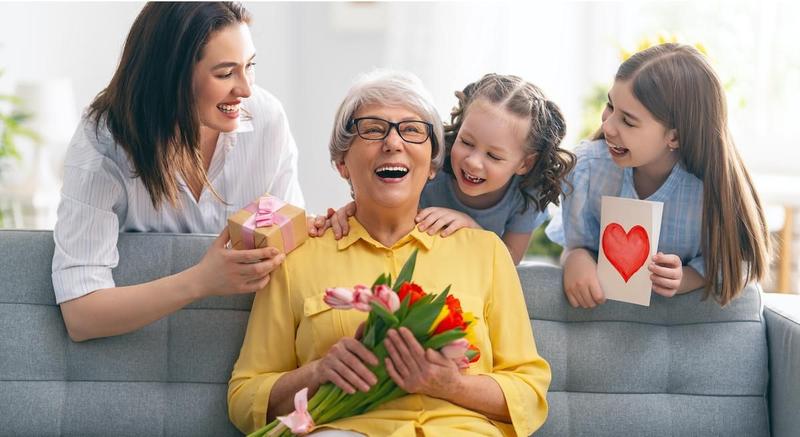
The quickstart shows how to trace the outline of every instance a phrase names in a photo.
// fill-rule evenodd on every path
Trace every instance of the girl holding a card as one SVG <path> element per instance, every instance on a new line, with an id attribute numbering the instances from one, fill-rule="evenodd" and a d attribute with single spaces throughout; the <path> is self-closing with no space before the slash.
<path id="1" fill-rule="evenodd" d="M 78 341 L 130 332 L 162 318 L 193 301 L 211 295 L 255 292 L 266 284 L 272 271 L 285 257 L 273 248 L 234 251 L 224 248 L 228 238 L 226 217 L 266 191 L 298 206 L 304 204 L 297 178 L 297 150 L 280 101 L 254 84 L 255 51 L 249 29 L 250 13 L 238 3 L 152 3 L 146 4 L 130 30 L 119 65 L 108 86 L 94 99 L 75 132 L 66 156 L 63 187 L 54 234 L 55 246 L 52 268 L 53 288 L 71 339 Z M 179 273 L 142 284 L 116 286 L 111 270 L 118 264 L 117 237 L 120 232 L 218 233 L 225 228 L 199 263 Z M 159 263 L 161 254 L 153 254 L 153 263 Z"/>
<path id="2" fill-rule="evenodd" d="M 568 179 L 572 187 L 564 196 L 561 220 L 555 219 L 547 229 L 548 236 L 566 247 L 563 257 L 565 294 L 572 306 L 590 308 L 606 301 L 598 280 L 596 260 L 600 235 L 601 196 L 614 196 L 664 202 L 658 252 L 646 263 L 655 293 L 668 297 L 700 288 L 723 306 L 736 297 L 747 282 L 763 279 L 769 269 L 769 238 L 761 205 L 748 173 L 735 147 L 728 128 L 725 96 L 718 77 L 702 54 L 690 46 L 666 43 L 638 52 L 619 66 L 602 119 L 603 123 L 593 140 L 577 148 L 578 163 Z"/>

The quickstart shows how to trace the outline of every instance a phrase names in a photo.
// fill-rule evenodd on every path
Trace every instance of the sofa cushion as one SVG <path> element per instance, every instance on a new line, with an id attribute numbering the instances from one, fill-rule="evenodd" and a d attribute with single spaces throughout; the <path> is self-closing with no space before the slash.
<path id="1" fill-rule="evenodd" d="M 748 287 L 740 298 L 723 308 L 711 299 L 702 301 L 702 292 L 697 291 L 667 299 L 654 294 L 650 308 L 610 301 L 594 309 L 575 309 L 569 305 L 562 292 L 562 272 L 561 268 L 539 265 L 522 265 L 519 270 L 539 352 L 552 366 L 553 379 L 547 399 L 551 402 L 547 423 L 536 434 L 545 436 L 582 435 L 602 436 L 635 435 L 737 435 L 748 436 L 769 435 L 767 397 L 767 347 L 759 291 L 755 286 Z"/>

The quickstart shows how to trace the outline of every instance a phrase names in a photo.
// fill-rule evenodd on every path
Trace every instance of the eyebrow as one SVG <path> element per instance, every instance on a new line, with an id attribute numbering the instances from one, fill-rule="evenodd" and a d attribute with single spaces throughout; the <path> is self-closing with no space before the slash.
<path id="1" fill-rule="evenodd" d="M 636 122 L 640 122 L 639 118 L 628 112 L 620 109 L 621 112 L 627 117 L 631 119 Z M 610 94 L 607 95 L 607 97 L 610 104 L 611 102 L 613 107 L 613 102 L 610 96 Z"/>
<path id="2" fill-rule="evenodd" d="M 212 67 L 212 70 L 214 70 L 222 68 L 226 68 L 235 67 L 240 64 L 234 62 L 222 62 Z M 252 61 L 255 58 L 256 54 L 254 53 L 248 60 L 248 62 Z"/>

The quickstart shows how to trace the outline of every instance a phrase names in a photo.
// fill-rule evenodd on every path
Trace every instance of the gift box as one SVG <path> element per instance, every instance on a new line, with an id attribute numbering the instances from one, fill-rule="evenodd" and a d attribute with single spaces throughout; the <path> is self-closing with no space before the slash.
<path id="1" fill-rule="evenodd" d="M 228 218 L 228 223 L 232 248 L 238 249 L 248 249 L 264 247 L 273 247 L 284 253 L 289 253 L 305 241 L 308 237 L 305 211 L 274 196 L 266 194 Z"/>

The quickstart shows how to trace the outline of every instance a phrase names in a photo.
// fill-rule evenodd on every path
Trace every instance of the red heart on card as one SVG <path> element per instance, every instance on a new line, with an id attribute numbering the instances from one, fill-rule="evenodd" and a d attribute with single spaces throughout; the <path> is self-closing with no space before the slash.
<path id="1" fill-rule="evenodd" d="M 602 241 L 602 246 L 606 257 L 609 261 L 621 275 L 626 283 L 641 267 L 648 258 L 650 249 L 647 231 L 642 226 L 638 225 L 631 228 L 629 232 L 625 232 L 623 227 L 617 223 L 611 223 L 603 230 Z"/>

